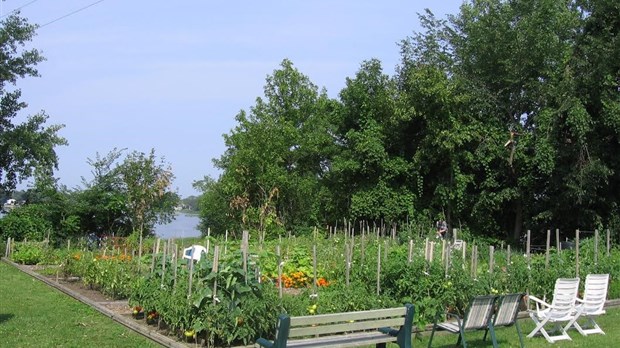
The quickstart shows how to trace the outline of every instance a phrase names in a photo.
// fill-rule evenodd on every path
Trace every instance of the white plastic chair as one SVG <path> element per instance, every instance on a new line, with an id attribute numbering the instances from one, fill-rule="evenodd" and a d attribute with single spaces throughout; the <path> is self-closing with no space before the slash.
<path id="1" fill-rule="evenodd" d="M 552 303 L 550 304 L 534 296 L 528 297 L 536 303 L 536 311 L 529 311 L 530 316 L 536 325 L 535 329 L 526 337 L 530 338 L 539 332 L 545 337 L 548 342 L 553 343 L 559 340 L 572 340 L 560 323 L 569 322 L 576 317 L 575 308 L 579 284 L 579 278 L 573 278 L 569 279 L 561 278 L 556 280 L 553 296 Z M 548 324 L 553 324 L 554 329 L 550 333 L 560 332 L 558 335 L 551 336 L 544 327 Z"/>
<path id="2" fill-rule="evenodd" d="M 605 314 L 604 306 L 606 301 L 609 279 L 609 274 L 588 274 L 586 277 L 583 299 L 577 298 L 578 303 L 576 307 L 576 313 L 574 318 L 565 326 L 565 330 L 567 330 L 573 326 L 580 333 L 585 336 L 598 333 L 604 335 L 604 332 L 593 319 L 594 316 Z M 576 321 L 584 316 L 587 319 L 586 330 Z"/>

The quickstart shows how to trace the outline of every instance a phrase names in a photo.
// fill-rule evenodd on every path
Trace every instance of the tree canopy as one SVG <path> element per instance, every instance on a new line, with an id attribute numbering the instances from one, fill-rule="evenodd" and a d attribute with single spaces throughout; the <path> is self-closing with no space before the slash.
<path id="1" fill-rule="evenodd" d="M 568 231 L 618 225 L 620 163 L 614 155 L 619 144 L 620 116 L 620 63 L 611 57 L 620 57 L 617 35 L 620 28 L 620 3 L 610 0 L 473 0 L 464 2 L 459 13 L 439 19 L 429 11 L 419 16 L 422 29 L 400 43 L 401 61 L 394 76 L 385 75 L 379 60 L 364 61 L 335 100 L 320 90 L 287 59 L 267 78 L 264 98 L 259 98 L 249 112 L 241 111 L 237 116 L 238 127 L 225 136 L 227 152 L 214 162 L 223 172 L 217 180 L 209 179 L 201 199 L 203 223 L 216 222 L 223 228 L 256 228 L 263 231 L 267 222 L 280 227 L 280 231 L 332 223 L 343 218 L 380 222 L 445 218 L 450 225 L 468 226 L 473 232 L 505 239 L 516 239 L 527 229 L 542 231 L 553 227 Z"/>

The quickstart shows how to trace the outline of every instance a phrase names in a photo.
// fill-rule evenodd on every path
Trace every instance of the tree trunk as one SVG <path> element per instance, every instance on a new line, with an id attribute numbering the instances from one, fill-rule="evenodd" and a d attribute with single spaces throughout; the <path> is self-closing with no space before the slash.
<path id="1" fill-rule="evenodd" d="M 520 199 L 519 197 L 515 203 L 515 208 L 513 236 L 512 237 L 513 241 L 518 242 L 520 237 L 522 233 L 523 223 L 523 203 L 521 198 Z"/>

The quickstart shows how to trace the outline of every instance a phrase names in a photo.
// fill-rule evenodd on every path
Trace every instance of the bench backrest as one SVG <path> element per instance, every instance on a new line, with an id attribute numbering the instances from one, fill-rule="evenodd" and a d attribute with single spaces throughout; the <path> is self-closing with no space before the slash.
<path id="1" fill-rule="evenodd" d="M 395 308 L 341 313 L 294 317 L 290 317 L 290 327 L 289 338 L 326 335 L 371 330 L 388 327 L 400 327 L 404 325 L 406 316 L 408 311 L 412 311 L 411 305 Z"/>

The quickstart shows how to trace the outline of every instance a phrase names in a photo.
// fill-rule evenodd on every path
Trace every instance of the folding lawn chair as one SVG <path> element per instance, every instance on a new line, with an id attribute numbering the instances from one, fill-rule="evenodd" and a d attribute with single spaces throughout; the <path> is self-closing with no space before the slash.
<path id="1" fill-rule="evenodd" d="M 522 299 L 523 299 L 524 295 L 523 293 L 517 293 L 513 294 L 502 295 L 498 300 L 499 304 L 492 323 L 494 328 L 500 326 L 510 326 L 514 324 L 518 334 L 521 348 L 525 347 L 524 346 L 522 335 L 520 328 L 517 321 L 517 317 Z M 483 338 L 485 341 L 488 332 L 488 328 Z"/>
<path id="2" fill-rule="evenodd" d="M 609 274 L 588 274 L 586 277 L 583 299 L 577 298 L 578 303 L 576 307 L 576 313 L 574 318 L 565 326 L 565 330 L 567 330 L 573 326 L 578 330 L 578 332 L 585 336 L 596 333 L 605 334 L 604 332 L 593 319 L 594 316 L 605 314 L 604 306 L 606 301 L 609 279 Z M 577 320 L 584 316 L 587 320 L 586 329 L 582 328 L 577 321 Z"/>
<path id="3" fill-rule="evenodd" d="M 436 330 L 445 330 L 454 333 L 458 333 L 459 335 L 456 345 L 462 344 L 463 348 L 467 347 L 465 336 L 465 331 L 476 330 L 490 330 L 493 347 L 497 348 L 497 343 L 494 329 L 492 321 L 492 317 L 494 312 L 494 306 L 497 296 L 477 296 L 472 301 L 468 309 L 464 318 L 462 319 L 458 315 L 450 313 L 445 314 L 448 317 L 452 317 L 457 320 L 439 323 L 440 314 L 437 315 L 430 338 L 428 346 L 430 348 L 432 343 L 433 337 Z"/>
<path id="4" fill-rule="evenodd" d="M 569 279 L 561 278 L 556 281 L 551 305 L 533 295 L 528 297 L 536 303 L 536 311 L 529 311 L 530 316 L 536 325 L 535 329 L 527 336 L 531 338 L 539 332 L 545 337 L 548 342 L 553 343 L 559 340 L 572 340 L 560 323 L 565 322 L 569 322 L 575 318 L 575 305 L 579 284 L 579 278 L 573 278 Z M 560 334 L 552 336 L 545 329 L 546 324 L 553 324 L 554 328 L 550 333 L 560 332 Z"/>

